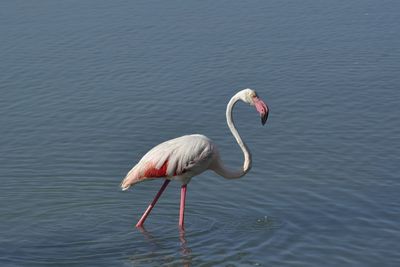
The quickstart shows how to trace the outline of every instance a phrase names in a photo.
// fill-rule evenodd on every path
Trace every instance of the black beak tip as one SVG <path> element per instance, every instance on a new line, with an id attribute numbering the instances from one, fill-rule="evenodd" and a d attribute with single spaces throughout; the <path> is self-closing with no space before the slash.
<path id="1" fill-rule="evenodd" d="M 261 116 L 261 121 L 262 125 L 266 125 L 265 124 L 268 118 L 268 113 L 266 113 Z"/>

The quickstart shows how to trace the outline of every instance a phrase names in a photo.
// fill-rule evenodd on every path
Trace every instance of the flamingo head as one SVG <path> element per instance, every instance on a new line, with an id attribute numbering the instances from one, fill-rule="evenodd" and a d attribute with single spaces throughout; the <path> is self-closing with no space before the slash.
<path id="1" fill-rule="evenodd" d="M 268 107 L 263 101 L 257 94 L 255 90 L 249 89 L 245 89 L 240 92 L 240 97 L 242 101 L 251 105 L 251 106 L 255 106 L 256 110 L 259 112 L 261 120 L 262 125 L 264 125 L 268 119 L 269 109 Z"/>

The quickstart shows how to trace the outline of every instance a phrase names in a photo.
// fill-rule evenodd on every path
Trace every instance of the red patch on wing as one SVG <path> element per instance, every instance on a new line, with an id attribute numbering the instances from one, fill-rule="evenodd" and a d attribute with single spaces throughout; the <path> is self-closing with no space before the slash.
<path id="1" fill-rule="evenodd" d="M 163 177 L 167 176 L 168 160 L 166 160 L 162 166 L 159 169 L 155 168 L 153 164 L 149 164 L 148 168 L 145 171 L 143 175 L 143 177 L 151 178 L 154 177 Z"/>

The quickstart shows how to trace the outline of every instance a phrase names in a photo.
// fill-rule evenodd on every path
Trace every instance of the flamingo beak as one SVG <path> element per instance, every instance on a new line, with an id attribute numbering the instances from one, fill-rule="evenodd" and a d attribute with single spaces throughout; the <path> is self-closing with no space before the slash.
<path id="1" fill-rule="evenodd" d="M 268 106 L 259 98 L 257 96 L 253 98 L 254 104 L 256 108 L 260 115 L 261 119 L 262 126 L 263 124 L 264 126 L 268 118 L 269 110 Z"/>

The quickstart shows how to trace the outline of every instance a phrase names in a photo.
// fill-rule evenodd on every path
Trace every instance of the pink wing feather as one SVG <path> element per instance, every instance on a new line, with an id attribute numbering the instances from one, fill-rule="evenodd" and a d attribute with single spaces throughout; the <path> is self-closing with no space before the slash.
<path id="1" fill-rule="evenodd" d="M 124 179 L 121 184 L 122 189 L 124 190 L 128 189 L 131 185 L 147 180 L 162 177 L 169 178 L 176 177 L 189 178 L 202 172 L 208 168 L 214 151 L 214 146 L 210 139 L 202 135 L 187 135 L 161 143 L 156 146 L 144 155 L 137 165 L 132 168 Z"/>

